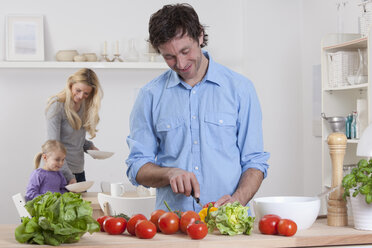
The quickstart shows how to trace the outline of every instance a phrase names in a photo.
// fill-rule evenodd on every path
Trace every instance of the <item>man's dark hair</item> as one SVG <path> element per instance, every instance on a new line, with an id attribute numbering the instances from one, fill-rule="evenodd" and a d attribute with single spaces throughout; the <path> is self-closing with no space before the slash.
<path id="1" fill-rule="evenodd" d="M 200 35 L 203 35 L 203 42 L 201 45 L 201 47 L 207 46 L 208 36 L 205 32 L 205 27 L 199 23 L 199 19 L 197 14 L 191 5 L 184 3 L 182 4 L 166 5 L 151 16 L 149 23 L 149 41 L 154 48 L 158 51 L 159 46 L 167 42 L 172 39 L 178 35 L 181 35 L 181 37 L 186 34 L 193 39 L 198 42 Z"/>

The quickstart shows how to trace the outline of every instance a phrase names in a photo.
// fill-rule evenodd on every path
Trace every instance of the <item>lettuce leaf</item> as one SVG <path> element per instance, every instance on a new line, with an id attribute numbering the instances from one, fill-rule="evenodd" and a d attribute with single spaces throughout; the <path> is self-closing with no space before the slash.
<path id="1" fill-rule="evenodd" d="M 218 210 L 210 213 L 210 219 L 207 224 L 208 226 L 209 232 L 213 232 L 216 227 L 220 232 L 221 234 L 234 235 L 239 234 L 243 234 L 250 235 L 252 228 L 253 230 L 254 222 L 255 218 L 248 215 L 248 211 L 249 207 L 243 207 L 238 201 L 233 203 L 229 203 L 219 207 Z"/>
<path id="2" fill-rule="evenodd" d="M 47 192 L 26 203 L 25 207 L 32 217 L 33 218 L 24 217 L 21 224 L 15 229 L 15 237 L 18 242 L 23 243 L 38 244 L 43 245 L 45 244 L 57 246 L 63 243 L 71 243 L 78 242 L 83 235 L 87 232 L 91 233 L 100 231 L 100 225 L 92 216 L 93 211 L 90 202 L 83 200 L 80 194 L 69 192 L 63 194 Z"/>

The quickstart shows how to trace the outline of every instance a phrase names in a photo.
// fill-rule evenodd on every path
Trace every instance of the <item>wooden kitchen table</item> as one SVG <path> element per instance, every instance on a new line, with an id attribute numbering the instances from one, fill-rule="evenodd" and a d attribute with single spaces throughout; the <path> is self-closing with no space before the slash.
<path id="1" fill-rule="evenodd" d="M 147 240 L 141 239 L 131 236 L 126 232 L 122 235 L 109 235 L 106 233 L 101 233 L 85 234 L 78 243 L 70 244 L 63 244 L 62 247 L 83 247 L 88 248 L 97 247 L 110 247 L 151 248 L 170 248 L 174 247 L 191 248 L 199 247 L 212 248 L 221 248 L 230 247 L 234 248 L 245 247 L 295 247 L 318 246 L 341 245 L 372 244 L 372 231 L 363 231 L 357 230 L 350 226 L 346 227 L 331 227 L 326 224 L 326 218 L 318 219 L 310 229 L 299 231 L 292 237 L 288 237 L 272 235 L 263 235 L 259 233 L 257 225 L 250 236 L 246 235 L 227 236 L 218 234 L 209 234 L 202 240 L 191 240 L 186 234 L 180 234 L 166 235 L 159 233 L 155 235 L 153 239 Z M 0 247 L 31 247 L 31 246 L 18 243 L 14 237 L 14 231 L 17 225 L 0 225 Z"/>

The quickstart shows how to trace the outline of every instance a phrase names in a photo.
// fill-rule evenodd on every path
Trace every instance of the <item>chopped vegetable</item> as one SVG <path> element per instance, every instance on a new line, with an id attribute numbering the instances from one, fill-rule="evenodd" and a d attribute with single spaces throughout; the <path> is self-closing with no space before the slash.
<path id="1" fill-rule="evenodd" d="M 38 244 L 43 245 L 45 244 L 57 246 L 63 243 L 71 243 L 78 242 L 83 235 L 87 232 L 91 233 L 100 231 L 100 226 L 98 222 L 92 218 L 92 207 L 90 206 L 90 202 L 83 200 L 80 194 L 69 192 L 63 194 L 47 192 L 26 203 L 25 207 L 32 217 L 33 218 L 23 217 L 22 220 L 22 224 L 17 227 L 15 231 L 15 237 L 18 242 L 23 243 Z"/>
<path id="2" fill-rule="evenodd" d="M 207 220 L 206 219 L 208 211 L 208 207 L 207 207 L 203 208 L 203 209 L 198 212 L 200 213 L 198 213 L 202 222 L 206 223 L 209 221 Z M 215 207 L 210 207 L 209 212 L 217 211 L 219 209 Z"/>
<path id="3" fill-rule="evenodd" d="M 210 218 L 207 224 L 208 226 L 209 232 L 213 232 L 216 227 L 220 232 L 222 234 L 226 234 L 230 235 L 243 234 L 250 235 L 252 228 L 253 230 L 254 222 L 255 218 L 248 215 L 248 211 L 249 207 L 243 207 L 238 201 L 233 203 L 228 203 L 219 207 L 218 210 L 210 213 Z"/>

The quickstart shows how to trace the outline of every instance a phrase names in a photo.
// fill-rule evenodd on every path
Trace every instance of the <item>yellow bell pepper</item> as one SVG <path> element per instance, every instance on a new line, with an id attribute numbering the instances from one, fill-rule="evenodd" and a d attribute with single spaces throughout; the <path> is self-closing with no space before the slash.
<path id="1" fill-rule="evenodd" d="M 205 220 L 205 219 L 207 215 L 208 208 L 204 208 L 198 213 L 200 217 L 202 222 L 206 223 Z M 215 207 L 210 207 L 209 213 L 210 212 L 216 211 L 219 209 Z"/>

